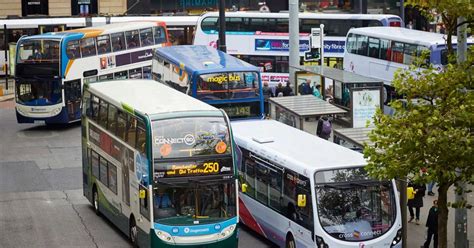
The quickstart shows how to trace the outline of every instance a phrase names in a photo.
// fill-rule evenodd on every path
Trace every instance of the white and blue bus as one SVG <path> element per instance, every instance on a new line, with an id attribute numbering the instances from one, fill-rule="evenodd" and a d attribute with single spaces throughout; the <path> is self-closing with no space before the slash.
<path id="1" fill-rule="evenodd" d="M 401 212 L 395 180 L 381 181 L 369 177 L 364 167 L 367 163 L 362 154 L 317 137 L 274 120 L 249 120 L 231 122 L 235 141 L 243 154 L 239 168 L 239 178 L 242 189 L 239 193 L 241 222 L 280 247 L 294 248 L 299 247 L 337 248 L 384 247 L 401 247 Z"/>
<path id="2" fill-rule="evenodd" d="M 246 118 L 263 118 L 264 113 L 263 106 L 262 84 L 260 78 L 260 73 L 258 68 L 248 63 L 209 46 L 173 46 L 156 49 L 153 60 L 152 66 L 153 78 L 158 81 L 189 95 L 201 100 L 218 108 L 223 108 L 231 119 Z"/>
<path id="3" fill-rule="evenodd" d="M 440 71 L 448 62 L 448 56 L 446 40 L 446 35 L 442 34 L 395 27 L 372 27 L 368 28 L 357 28 L 349 30 L 346 40 L 346 49 L 344 55 L 344 70 L 353 72 L 362 75 L 383 80 L 386 89 L 384 102 L 387 104 L 396 94 L 391 86 L 392 81 L 395 73 L 398 69 L 407 69 L 414 62 L 416 58 L 427 52 L 426 62 L 424 66 L 431 64 Z M 456 37 L 453 35 L 453 45 L 456 49 Z M 474 44 L 473 40 L 469 39 L 468 44 Z"/>
<path id="4" fill-rule="evenodd" d="M 227 52 L 260 68 L 262 73 L 262 82 L 268 82 L 272 87 L 288 81 L 289 63 L 289 13 L 226 12 L 226 40 Z M 300 49 L 301 64 L 305 63 L 303 59 L 304 52 L 309 50 L 309 36 L 312 28 L 318 28 L 320 24 L 325 24 L 324 50 L 325 64 L 329 66 L 342 65 L 345 43 L 345 38 L 349 29 L 361 27 L 384 26 L 404 27 L 403 22 L 399 16 L 378 14 L 343 14 L 299 13 Z M 202 15 L 197 23 L 193 45 L 207 45 L 217 47 L 219 16 L 217 12 L 211 12 Z"/>
<path id="5" fill-rule="evenodd" d="M 119 80 L 86 85 L 83 93 L 82 124 L 83 185 L 84 196 L 91 202 L 97 214 L 104 216 L 128 236 L 135 247 L 226 247 L 237 248 L 238 229 L 238 205 L 236 160 L 232 133 L 228 117 L 225 112 L 156 82 L 152 80 Z"/>
<path id="6" fill-rule="evenodd" d="M 131 22 L 106 25 L 46 34 L 22 37 L 17 44 L 17 50 L 15 76 L 16 114 L 18 123 L 68 123 L 80 120 L 80 101 L 82 85 L 95 82 L 115 79 L 140 78 L 151 78 L 151 62 L 153 50 L 158 47 L 170 45 L 165 23 L 161 22 Z"/>

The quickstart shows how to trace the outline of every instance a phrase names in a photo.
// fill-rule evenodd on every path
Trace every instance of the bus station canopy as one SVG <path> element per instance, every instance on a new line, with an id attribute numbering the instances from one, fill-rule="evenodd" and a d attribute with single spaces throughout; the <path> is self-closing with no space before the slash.
<path id="1" fill-rule="evenodd" d="M 323 77 L 335 80 L 344 83 L 342 84 L 367 83 L 380 83 L 378 84 L 383 85 L 382 81 L 378 79 L 367 77 L 351 72 L 339 69 L 323 66 L 323 67 L 315 65 L 309 66 L 296 66 L 292 67 L 298 70 L 310 73 L 321 75 Z"/>
<path id="2" fill-rule="evenodd" d="M 368 134 L 375 128 L 371 127 L 364 127 L 362 128 L 346 128 L 334 129 L 334 136 L 351 143 L 358 147 L 363 148 L 365 143 L 369 144 L 369 145 L 373 144 L 369 139 Z"/>
<path id="3" fill-rule="evenodd" d="M 348 112 L 347 111 L 319 98 L 312 95 L 302 95 L 298 96 L 294 96 L 278 97 L 269 98 L 269 103 L 274 104 L 279 107 L 284 109 L 289 112 L 300 117 L 312 117 L 324 115 L 344 114 Z"/>

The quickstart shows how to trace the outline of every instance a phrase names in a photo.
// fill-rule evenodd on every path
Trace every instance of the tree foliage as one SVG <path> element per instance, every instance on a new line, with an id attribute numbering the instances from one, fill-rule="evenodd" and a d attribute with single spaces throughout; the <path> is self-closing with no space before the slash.
<path id="1" fill-rule="evenodd" d="M 394 100 L 391 104 L 396 113 L 392 116 L 385 115 L 380 111 L 375 115 L 374 120 L 375 128 L 369 136 L 374 145 L 364 147 L 364 155 L 369 161 L 367 170 L 371 176 L 381 179 L 404 178 L 409 175 L 416 181 L 423 183 L 434 181 L 438 183 L 439 189 L 440 227 L 439 231 L 440 239 L 440 247 L 446 247 L 446 228 L 448 207 L 447 194 L 449 187 L 460 182 L 466 182 L 473 183 L 474 169 L 474 132 L 473 128 L 474 116 L 474 66 L 473 51 L 470 51 L 467 62 L 459 64 L 449 64 L 442 72 L 438 72 L 432 68 L 421 70 L 414 65 L 408 70 L 398 73 L 393 81 L 393 85 L 398 93 L 404 96 L 404 100 Z M 422 169 L 427 169 L 427 173 L 419 174 Z"/>
<path id="2" fill-rule="evenodd" d="M 446 28 L 448 51 L 451 55 L 453 53 L 452 44 L 452 36 L 456 35 L 458 25 L 457 20 L 459 17 L 463 17 L 466 19 L 466 23 L 470 24 L 474 24 L 474 5 L 471 0 L 406 0 L 404 5 L 409 5 L 419 9 L 428 20 L 433 21 L 440 14 L 442 21 Z"/>

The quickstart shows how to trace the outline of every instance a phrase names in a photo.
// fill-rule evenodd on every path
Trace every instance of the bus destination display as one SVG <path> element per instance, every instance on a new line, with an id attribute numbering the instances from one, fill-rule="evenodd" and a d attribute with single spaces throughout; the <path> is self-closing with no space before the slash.
<path id="1" fill-rule="evenodd" d="M 204 160 L 200 161 L 176 162 L 160 163 L 156 163 L 155 166 L 154 175 L 155 179 L 160 178 L 185 177 L 199 176 L 212 175 L 225 175 L 229 174 L 231 175 L 233 171 L 232 166 L 232 158 L 227 158 L 225 159 Z"/>

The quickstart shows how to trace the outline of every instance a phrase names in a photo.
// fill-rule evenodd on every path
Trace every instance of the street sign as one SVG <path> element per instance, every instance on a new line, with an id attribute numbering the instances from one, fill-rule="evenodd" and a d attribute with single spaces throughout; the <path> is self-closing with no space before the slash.
<path id="1" fill-rule="evenodd" d="M 319 28 L 311 28 L 311 37 L 310 35 L 311 43 L 311 48 L 320 48 L 321 46 L 321 29 Z"/>
<path id="2" fill-rule="evenodd" d="M 306 52 L 305 51 L 305 55 L 304 60 L 307 61 L 316 61 L 320 59 L 320 48 L 311 48 L 311 50 Z"/>

